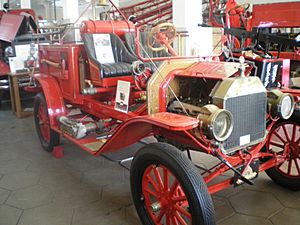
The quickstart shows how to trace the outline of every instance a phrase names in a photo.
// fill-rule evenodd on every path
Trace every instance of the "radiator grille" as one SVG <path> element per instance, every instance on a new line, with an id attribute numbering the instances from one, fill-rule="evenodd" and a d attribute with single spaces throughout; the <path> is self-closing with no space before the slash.
<path id="1" fill-rule="evenodd" d="M 223 149 L 228 153 L 243 145 L 251 145 L 252 143 L 256 143 L 260 140 L 265 137 L 266 123 L 266 108 L 267 104 L 266 99 L 266 93 L 256 93 L 256 94 L 241 96 L 230 98 L 224 100 L 224 108 L 228 110 L 232 113 L 233 117 L 234 126 L 233 131 L 231 135 L 224 143 Z"/>

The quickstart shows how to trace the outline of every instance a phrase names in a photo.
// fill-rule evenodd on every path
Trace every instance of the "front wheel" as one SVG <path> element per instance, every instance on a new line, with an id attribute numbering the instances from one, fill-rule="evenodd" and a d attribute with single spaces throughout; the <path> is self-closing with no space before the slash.
<path id="1" fill-rule="evenodd" d="M 212 200 L 206 185 L 199 172 L 189 159 L 175 147 L 165 143 L 153 143 L 145 146 L 136 154 L 132 163 L 130 177 L 132 197 L 138 214 L 143 225 L 175 225 L 179 224 L 188 225 L 215 225 L 214 210 Z"/>
<path id="2" fill-rule="evenodd" d="M 270 169 L 266 170 L 267 175 L 275 182 L 280 185 L 291 190 L 298 191 L 300 190 L 300 127 L 299 118 L 294 117 L 287 121 L 281 121 L 274 126 L 270 132 L 266 145 L 266 151 L 272 153 L 276 153 L 278 157 L 285 157 L 285 161 L 282 163 Z"/>
<path id="3" fill-rule="evenodd" d="M 34 103 L 34 117 L 36 129 L 40 142 L 44 150 L 49 151 L 47 152 L 52 152 L 54 147 L 59 144 L 60 140 L 60 137 L 58 133 L 52 130 L 50 126 L 50 122 L 48 113 L 48 109 L 46 101 L 44 95 L 40 93 L 36 95 Z"/>

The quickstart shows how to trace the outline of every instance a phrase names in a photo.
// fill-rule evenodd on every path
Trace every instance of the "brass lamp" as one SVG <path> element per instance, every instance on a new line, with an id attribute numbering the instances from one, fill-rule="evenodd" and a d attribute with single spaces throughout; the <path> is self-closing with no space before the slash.
<path id="1" fill-rule="evenodd" d="M 268 98 L 268 103 L 270 107 L 272 116 L 278 116 L 284 119 L 289 119 L 292 115 L 294 111 L 294 106 L 295 106 L 293 97 L 291 94 L 283 93 L 280 91 L 276 89 L 268 92 L 267 96 Z"/>
<path id="2" fill-rule="evenodd" d="M 99 6 L 105 6 L 109 5 L 108 1 L 106 0 L 98 0 L 97 2 L 96 0 L 96 5 Z"/>

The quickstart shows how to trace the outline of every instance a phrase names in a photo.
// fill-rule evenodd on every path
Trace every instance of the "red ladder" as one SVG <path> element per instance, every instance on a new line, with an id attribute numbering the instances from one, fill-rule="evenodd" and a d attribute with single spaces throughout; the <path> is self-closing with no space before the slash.
<path id="1" fill-rule="evenodd" d="M 137 26 L 141 26 L 147 24 L 152 24 L 157 22 L 158 21 L 162 21 L 170 22 L 172 19 L 172 0 L 147 0 L 142 2 L 121 8 L 120 9 L 120 10 L 124 15 L 127 19 L 132 16 L 136 17 L 132 20 Z M 118 11 L 112 11 L 111 13 L 115 16 L 117 12 Z"/>

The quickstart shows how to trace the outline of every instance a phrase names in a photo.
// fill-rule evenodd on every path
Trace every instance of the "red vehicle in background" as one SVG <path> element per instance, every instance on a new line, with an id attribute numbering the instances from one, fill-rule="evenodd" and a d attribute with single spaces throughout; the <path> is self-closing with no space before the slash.
<path id="1" fill-rule="evenodd" d="M 8 4 L 4 4 L 4 10 L 0 12 L 0 31 L 1 29 L 0 38 L 0 106 L 2 101 L 9 99 L 9 83 L 7 75 L 12 72 L 27 72 L 30 68 L 35 67 L 34 63 L 35 63 L 37 55 L 37 42 L 41 41 L 45 41 L 45 37 L 38 37 L 36 34 L 38 33 L 37 26 L 35 22 L 35 12 L 31 9 L 25 9 L 9 10 Z M 9 60 L 16 57 L 17 57 L 19 62 L 20 59 L 24 65 L 19 68 L 15 68 L 15 71 L 11 71 L 9 63 Z M 19 85 L 21 87 L 27 86 L 29 82 L 29 78 L 24 78 Z M 26 93 L 22 93 L 22 95 L 27 95 Z"/>
<path id="2" fill-rule="evenodd" d="M 6 2 L 3 7 L 5 9 L 2 11 L 0 11 L 0 24 L 2 23 L 1 27 L 4 27 L 3 24 L 11 23 L 14 28 L 14 29 L 10 30 L 4 29 L 6 30 L 5 35 L 3 31 L 0 37 L 0 76 L 6 75 L 6 74 L 10 72 L 9 66 L 7 60 L 7 56 L 5 56 L 5 49 L 9 46 L 7 42 L 13 42 L 21 25 L 20 23 L 24 23 L 22 20 L 17 18 L 24 17 L 25 17 L 27 22 L 32 28 L 35 33 L 37 32 L 37 28 L 35 23 L 34 21 L 36 17 L 35 14 L 34 10 L 30 9 L 19 9 L 9 10 L 8 5 Z M 1 22 L 2 18 L 5 15 L 11 15 L 13 16 L 9 16 L 6 20 Z M 7 52 L 10 50 L 6 50 Z M 21 20 L 21 22 L 18 21 Z"/>
<path id="3" fill-rule="evenodd" d="M 294 105 L 299 99 L 300 93 L 287 89 L 267 90 L 259 77 L 250 76 L 252 67 L 241 58 L 239 62 L 221 62 L 217 56 L 200 55 L 193 57 L 178 57 L 171 44 L 176 38 L 176 29 L 172 24 L 163 23 L 149 29 L 135 30 L 134 25 L 126 21 L 89 21 L 82 22 L 81 29 L 82 43 L 47 45 L 39 45 L 40 73 L 34 76 L 39 89 L 34 105 L 34 115 L 36 130 L 42 146 L 47 151 L 57 153 L 60 148 L 60 138 L 64 137 L 92 155 L 109 157 L 119 151 L 125 155 L 133 158 L 130 171 L 130 178 L 132 197 L 142 224 L 174 224 L 211 225 L 215 224 L 213 204 L 210 195 L 232 185 L 237 186 L 245 183 L 252 185 L 259 172 L 265 171 L 277 183 L 291 190 L 300 190 L 300 143 L 299 124 L 292 122 L 282 126 L 282 121 L 295 121 L 300 119 L 299 110 L 294 111 Z M 219 159 L 220 163 L 202 173 L 193 161 L 192 151 L 201 158 L 201 153 L 209 154 Z M 154 136 L 158 142 L 146 145 L 135 153 L 126 152 L 124 148 L 148 136 Z M 230 176 L 220 181 L 215 180 L 228 171 L 232 172 Z"/>
<path id="4" fill-rule="evenodd" d="M 207 24 L 214 26 L 220 26 L 226 28 L 230 44 L 232 44 L 228 47 L 234 50 L 240 49 L 245 50 L 250 47 L 252 51 L 257 51 L 262 56 L 273 56 L 273 58 L 282 58 L 291 60 L 291 71 L 294 72 L 299 70 L 299 64 L 300 56 L 299 49 L 300 43 L 299 39 L 300 17 L 299 10 L 300 2 L 289 2 L 262 4 L 254 4 L 251 12 L 250 9 L 250 3 L 240 4 L 242 5 L 237 4 L 235 0 L 210 0 L 209 3 L 210 9 L 208 15 Z"/>

